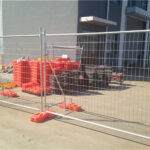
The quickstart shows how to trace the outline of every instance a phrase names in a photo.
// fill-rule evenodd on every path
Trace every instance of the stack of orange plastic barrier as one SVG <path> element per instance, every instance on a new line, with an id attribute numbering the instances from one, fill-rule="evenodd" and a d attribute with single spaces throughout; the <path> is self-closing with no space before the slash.
<path id="1" fill-rule="evenodd" d="M 18 63 L 16 59 L 14 62 L 13 60 L 13 81 L 16 85 L 21 87 L 23 83 L 27 83 L 29 79 L 29 74 L 26 73 L 29 71 L 27 67 L 27 61 L 22 61 L 22 60 L 19 62 Z"/>
<path id="2" fill-rule="evenodd" d="M 32 94 L 39 95 L 40 97 L 41 93 L 41 87 L 38 83 L 28 82 L 30 83 L 23 84 L 22 87 L 22 91 L 25 92 Z M 51 89 L 47 87 L 46 90 L 46 94 L 50 93 L 51 91 Z M 42 92 L 43 94 L 44 92 L 44 87 Z"/>

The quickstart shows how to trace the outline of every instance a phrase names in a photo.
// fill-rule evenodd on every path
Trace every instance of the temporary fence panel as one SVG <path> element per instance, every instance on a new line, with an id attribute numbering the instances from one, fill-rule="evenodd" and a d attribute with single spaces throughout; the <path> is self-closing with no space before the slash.
<path id="1" fill-rule="evenodd" d="M 0 96 L 0 102 L 14 105 L 19 107 L 32 109 L 37 111 L 42 110 L 46 111 L 50 109 L 54 110 L 53 114 L 66 118 L 97 126 L 110 131 L 119 131 L 116 133 L 124 133 L 150 140 L 150 103 L 149 99 L 150 95 L 149 91 L 150 87 L 150 63 L 149 59 L 150 55 L 150 31 L 127 31 L 111 32 L 63 34 L 46 34 L 46 32 L 41 29 L 40 34 L 30 35 L 16 35 L 0 37 L 3 39 L 3 52 L 1 55 L 1 65 L 3 65 L 0 74 L 0 83 L 1 87 Z M 7 88 L 12 88 L 9 92 Z"/>
<path id="2" fill-rule="evenodd" d="M 137 134 L 141 137 L 145 137 L 150 139 L 150 103 L 149 98 L 150 96 L 149 91 L 150 87 L 149 48 L 150 35 L 149 31 L 125 31 L 121 32 L 94 33 L 60 34 L 47 34 L 46 39 L 47 46 L 46 49 L 46 56 L 54 59 L 50 61 L 53 71 L 47 81 L 51 82 L 46 86 L 51 88 L 52 95 L 46 97 L 47 101 L 46 108 L 51 108 L 61 115 L 63 114 L 70 113 L 65 117 L 74 117 L 77 119 L 82 120 L 98 125 L 117 129 L 118 131 L 122 130 L 131 133 L 131 135 Z M 63 111 L 65 106 L 67 111 Z M 64 106 L 64 100 L 66 102 Z"/>
<path id="3" fill-rule="evenodd" d="M 1 43 L 3 47 L 1 56 L 1 60 L 0 65 L 1 65 L 0 72 L 0 97 L 1 101 L 2 99 L 8 102 L 17 104 L 21 106 L 30 106 L 42 109 L 41 106 L 41 82 L 42 78 L 41 74 L 42 74 L 40 67 L 42 68 L 44 69 L 44 65 L 41 67 L 40 56 L 41 58 L 41 48 L 42 50 L 40 39 L 40 34 L 36 34 L 38 35 L 15 35 L 0 37 L 3 38 L 3 43 Z M 43 92 L 44 94 L 44 89 Z"/>

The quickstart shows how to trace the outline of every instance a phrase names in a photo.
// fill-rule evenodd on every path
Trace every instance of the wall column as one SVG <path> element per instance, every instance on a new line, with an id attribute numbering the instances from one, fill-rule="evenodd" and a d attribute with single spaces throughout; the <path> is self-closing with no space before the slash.
<path id="1" fill-rule="evenodd" d="M 144 53 L 143 64 L 143 68 L 147 67 L 146 66 L 146 58 L 147 54 L 148 50 L 147 52 L 148 48 L 147 50 L 148 46 L 148 41 L 147 43 L 148 39 L 148 35 L 150 34 L 149 32 L 145 34 L 145 40 L 144 44 L 145 42 L 144 47 Z M 146 23 L 146 29 L 149 29 L 150 23 L 149 19 Z M 150 1 L 148 1 L 147 10 L 150 14 Z"/>
<path id="2" fill-rule="evenodd" d="M 120 34 L 119 50 L 118 64 L 119 70 L 121 70 L 123 65 L 123 55 L 124 41 L 123 43 L 125 35 L 126 34 Z M 126 19 L 127 21 L 126 17 L 127 19 L 126 14 L 126 10 L 128 2 L 127 0 L 126 1 L 122 1 L 122 5 L 121 20 L 120 29 L 121 31 L 125 31 L 126 29 Z"/>

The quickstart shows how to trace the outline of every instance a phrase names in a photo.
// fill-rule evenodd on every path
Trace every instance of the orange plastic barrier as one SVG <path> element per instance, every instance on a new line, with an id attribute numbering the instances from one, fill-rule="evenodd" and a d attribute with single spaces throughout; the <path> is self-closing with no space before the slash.
<path id="1" fill-rule="evenodd" d="M 64 62 L 54 60 L 53 62 L 52 60 L 52 64 L 53 68 L 63 68 L 64 70 Z"/>
<path id="2" fill-rule="evenodd" d="M 76 104 L 71 102 L 72 103 L 66 103 L 66 107 L 64 104 L 64 103 L 59 104 L 59 107 L 63 109 L 64 109 L 65 106 L 67 110 L 68 109 L 69 109 L 73 111 L 81 111 L 82 110 L 81 106 L 80 106 Z"/>
<path id="3" fill-rule="evenodd" d="M 27 76 L 29 75 L 25 73 L 28 71 L 27 65 L 27 61 L 23 61 L 17 62 L 16 59 L 13 63 L 13 81 L 16 85 L 21 87 L 23 83 L 29 82 L 28 81 L 29 77 Z"/>
<path id="4" fill-rule="evenodd" d="M 24 84 L 22 88 L 23 92 L 26 92 L 32 94 L 39 95 L 40 97 L 41 93 L 41 86 L 39 85 L 31 85 L 33 86 L 29 85 L 29 87 L 27 83 L 25 86 Z M 46 88 L 46 94 L 50 93 L 51 91 L 51 89 L 50 88 Z M 43 94 L 44 92 L 44 87 L 43 89 Z"/>
<path id="5" fill-rule="evenodd" d="M 73 64 L 73 69 L 78 70 L 79 68 L 79 62 L 72 62 Z"/>
<path id="6" fill-rule="evenodd" d="M 70 61 L 70 59 L 66 58 L 57 58 L 56 60 L 52 61 L 52 64 L 53 68 L 63 68 L 65 70 L 73 70 L 73 69 L 77 70 L 79 67 L 79 63 L 77 62 Z"/>
<path id="7" fill-rule="evenodd" d="M 42 112 L 39 112 L 35 114 L 30 117 L 30 121 L 35 122 L 37 123 L 42 122 L 46 119 L 48 118 L 52 118 L 56 116 L 55 115 L 44 111 L 40 111 Z M 47 111 L 51 112 L 55 112 L 56 111 L 50 110 Z"/>
<path id="8" fill-rule="evenodd" d="M 46 57 L 46 62 L 47 60 L 51 61 L 53 59 L 50 57 Z M 38 61 L 41 61 L 41 58 L 38 58 Z M 44 61 L 44 57 L 42 57 L 42 61 Z"/>
<path id="9" fill-rule="evenodd" d="M 52 74 L 52 72 L 49 62 L 46 62 L 46 69 L 45 67 L 46 75 L 46 86 L 50 87 L 48 86 L 50 86 L 50 82 L 49 77 L 50 79 L 50 74 Z M 44 88 L 44 62 L 42 62 L 42 82 Z"/>
<path id="10" fill-rule="evenodd" d="M 1 92 L 0 91 L 0 95 L 11 97 L 17 97 L 18 96 L 17 93 L 14 92 L 10 90 L 7 91 Z"/>
<path id="11" fill-rule="evenodd" d="M 25 89 L 31 87 L 41 85 L 39 83 L 33 82 L 27 82 L 29 83 L 25 83 L 22 85 L 22 89 Z"/>
<path id="12" fill-rule="evenodd" d="M 30 83 L 31 82 L 35 82 L 40 83 L 40 62 L 36 60 L 31 60 L 27 61 L 28 63 L 28 72 L 26 72 L 30 75 L 28 75 Z"/>
<path id="13" fill-rule="evenodd" d="M 60 61 L 58 62 L 62 61 L 66 62 L 71 60 L 68 58 L 56 58 L 56 61 Z"/>
<path id="14" fill-rule="evenodd" d="M 54 68 L 54 71 L 56 75 L 64 71 L 64 69 L 60 68 Z"/>
<path id="15" fill-rule="evenodd" d="M 6 89 L 8 89 L 16 87 L 16 84 L 12 83 L 2 83 L 1 85 L 0 83 L 0 87 L 2 87 Z"/>

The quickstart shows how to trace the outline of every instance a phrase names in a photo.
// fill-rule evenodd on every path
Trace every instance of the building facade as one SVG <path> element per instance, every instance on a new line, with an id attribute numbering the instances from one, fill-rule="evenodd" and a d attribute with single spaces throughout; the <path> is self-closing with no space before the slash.
<path id="1" fill-rule="evenodd" d="M 45 27 L 48 33 L 69 33 L 100 32 L 111 31 L 138 30 L 149 29 L 150 27 L 149 23 L 150 17 L 150 1 L 146 0 L 107 0 L 99 1 L 89 0 L 55 1 L 9 1 L 1 0 L 0 7 L 0 35 L 27 34 L 33 34 L 37 33 L 40 27 Z M 123 42 L 120 42 L 116 49 L 109 53 L 105 54 L 106 46 L 100 49 L 98 45 L 95 45 L 97 48 L 95 55 L 97 61 L 92 63 L 100 64 L 104 63 L 108 63 L 109 65 L 123 67 L 125 59 L 122 58 L 128 57 L 123 50 L 124 48 Z M 140 67 L 144 67 L 149 66 L 150 62 L 144 60 L 148 60 L 149 55 L 149 51 L 147 48 L 147 42 L 144 42 L 142 50 L 137 53 L 134 57 L 140 57 L 141 61 L 139 65 Z M 0 39 L 0 60 L 2 60 L 2 56 L 7 52 L 4 48 L 8 45 L 9 41 L 6 39 Z M 123 41 L 126 35 L 122 34 L 117 36 L 112 36 L 106 37 L 111 41 L 117 40 Z M 106 60 L 113 55 L 115 60 L 112 65 Z M 75 38 L 67 39 L 73 42 L 77 42 L 79 40 Z M 131 61 L 127 58 L 128 60 L 128 65 L 133 65 L 133 62 L 136 66 L 135 62 Z M 144 36 L 145 41 L 147 41 L 148 36 L 146 33 Z M 27 42 L 24 38 L 24 43 L 28 42 L 35 43 L 31 40 Z M 94 38 L 99 42 L 99 37 Z M 89 47 L 90 49 L 90 45 L 85 47 Z"/>
<path id="2" fill-rule="evenodd" d="M 78 32 L 93 32 L 110 31 L 114 31 L 137 30 L 145 30 L 150 28 L 149 22 L 150 18 L 150 1 L 146 0 L 108 0 L 104 1 L 79 1 L 78 14 L 79 19 L 78 28 Z M 109 65 L 113 66 L 117 66 L 121 68 L 125 65 L 145 68 L 150 66 L 149 57 L 150 59 L 149 52 L 149 33 L 144 33 L 142 34 L 136 35 L 135 34 L 133 38 L 132 35 L 121 34 L 108 36 L 105 42 L 109 46 L 103 46 L 95 56 L 97 56 L 97 64 L 107 63 Z M 132 40 L 134 42 L 131 47 L 129 44 L 131 42 L 128 40 Z M 109 48 L 109 52 L 105 51 Z M 118 45 L 115 45 L 115 40 Z M 112 43 L 111 47 L 110 45 L 108 43 Z M 138 40 L 140 42 L 137 44 Z M 126 45 L 123 43 L 127 43 Z"/>

